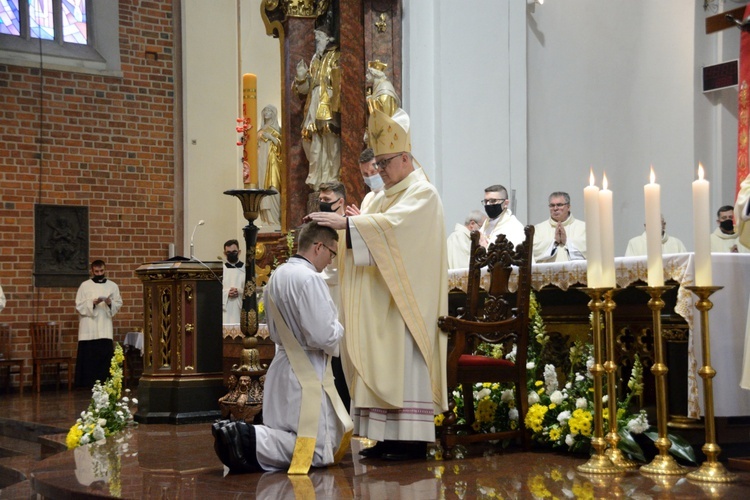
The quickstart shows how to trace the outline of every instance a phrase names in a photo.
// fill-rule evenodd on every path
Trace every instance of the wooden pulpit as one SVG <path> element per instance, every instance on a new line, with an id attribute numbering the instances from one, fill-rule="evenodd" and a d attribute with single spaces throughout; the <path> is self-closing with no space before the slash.
<path id="1" fill-rule="evenodd" d="M 186 260 L 156 262 L 143 265 L 135 271 L 143 286 L 144 314 L 143 374 L 138 387 L 138 410 L 133 418 L 139 423 L 170 423 L 177 424 L 210 421 L 219 417 L 220 412 L 217 400 L 226 392 L 223 386 L 222 359 L 222 263 L 217 261 L 204 263 Z"/>

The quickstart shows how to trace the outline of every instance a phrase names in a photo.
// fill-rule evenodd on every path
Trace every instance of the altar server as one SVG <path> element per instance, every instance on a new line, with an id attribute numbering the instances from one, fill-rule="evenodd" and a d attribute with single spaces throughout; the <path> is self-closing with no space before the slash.
<path id="1" fill-rule="evenodd" d="M 240 259 L 241 252 L 238 240 L 232 239 L 224 243 L 224 253 L 226 260 L 223 271 L 222 283 L 223 287 L 222 292 L 222 306 L 223 336 L 232 338 L 242 336 L 240 324 L 245 280 L 246 280 L 246 270 L 243 263 Z"/>

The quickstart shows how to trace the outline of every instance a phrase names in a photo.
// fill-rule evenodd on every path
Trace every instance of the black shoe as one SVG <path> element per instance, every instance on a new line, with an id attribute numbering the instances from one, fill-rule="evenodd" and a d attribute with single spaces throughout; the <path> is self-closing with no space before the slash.
<path id="1" fill-rule="evenodd" d="M 220 429 L 226 425 L 231 421 L 229 420 L 220 420 L 212 424 L 212 434 L 214 438 L 214 450 L 218 457 L 224 465 L 229 466 L 230 461 L 229 449 L 224 445 L 220 436 Z"/>
<path id="2" fill-rule="evenodd" d="M 248 424 L 243 421 L 239 421 L 236 426 L 239 434 L 245 459 L 245 464 L 246 472 L 254 472 L 258 471 L 262 472 L 263 470 L 257 460 L 256 449 L 256 437 L 254 425 Z"/>
<path id="3" fill-rule="evenodd" d="M 390 450 L 386 443 L 387 442 L 377 442 L 374 446 L 360 450 L 359 455 L 365 458 L 376 458 L 380 457 L 384 453 Z"/>
<path id="4" fill-rule="evenodd" d="M 255 440 L 254 429 L 243 422 L 232 422 L 219 430 L 223 445 L 228 449 L 229 455 L 229 462 L 228 466 L 231 473 L 253 472 L 261 470 L 257 462 L 255 455 Z M 243 445 L 243 441 L 249 445 L 247 450 Z"/>
<path id="5" fill-rule="evenodd" d="M 405 441 L 403 442 L 395 442 L 391 449 L 381 455 L 381 458 L 385 460 L 397 461 L 410 460 L 423 460 L 426 458 L 427 446 L 427 442 L 411 441 Z"/>

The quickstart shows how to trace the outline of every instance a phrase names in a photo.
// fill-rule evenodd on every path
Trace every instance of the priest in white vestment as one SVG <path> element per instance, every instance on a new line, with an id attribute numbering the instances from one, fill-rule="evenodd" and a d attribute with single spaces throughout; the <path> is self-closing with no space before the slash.
<path id="1" fill-rule="evenodd" d="M 498 235 L 503 234 L 515 247 L 525 241 L 524 226 L 512 213 L 509 207 L 510 202 L 507 190 L 504 186 L 498 184 L 490 186 L 485 189 L 484 198 L 482 202 L 485 208 L 488 218 L 481 227 L 481 231 L 480 244 L 486 248 L 492 243 L 496 241 Z"/>
<path id="2" fill-rule="evenodd" d="M 712 253 L 749 253 L 750 250 L 739 243 L 739 233 L 735 232 L 734 215 L 734 207 L 730 205 L 720 207 L 717 213 L 717 228 L 710 234 L 711 250 Z"/>
<path id="3" fill-rule="evenodd" d="M 666 233 L 666 222 L 662 216 L 662 254 L 668 254 L 687 253 L 687 249 L 681 240 Z M 638 256 L 647 256 L 647 250 L 646 231 L 640 235 L 630 239 L 625 253 L 625 257 Z"/>
<path id="4" fill-rule="evenodd" d="M 435 440 L 434 415 L 447 410 L 446 372 L 447 338 L 437 327 L 437 317 L 447 314 L 447 264 L 443 210 L 439 195 L 421 168 L 415 168 L 411 154 L 409 116 L 401 108 L 391 117 L 377 109 L 369 116 L 368 133 L 385 188 L 361 214 L 344 218 L 334 214 L 312 213 L 310 219 L 337 229 L 346 229 L 350 243 L 342 274 L 346 327 L 346 351 L 352 372 L 349 378 L 352 400 L 355 434 L 378 441 L 376 445 L 361 452 L 364 456 L 395 460 L 425 457 L 426 444 Z"/>
<path id="5" fill-rule="evenodd" d="M 735 205 L 734 212 L 736 216 L 738 224 L 737 232 L 739 235 L 739 243 L 750 249 L 750 175 L 742 181 Z M 750 307 L 749 305 L 747 323 L 745 335 L 745 344 L 743 364 L 743 371 L 740 383 L 740 386 L 744 389 L 750 390 Z"/>
<path id="6" fill-rule="evenodd" d="M 481 212 L 476 210 L 469 213 L 463 224 L 456 224 L 454 228 L 454 232 L 449 235 L 447 241 L 448 269 L 461 269 L 469 267 L 471 243 L 470 235 L 472 231 L 479 230 L 487 217 Z"/>
<path id="7" fill-rule="evenodd" d="M 226 338 L 234 338 L 242 336 L 240 323 L 244 288 L 246 277 L 246 270 L 243 263 L 239 258 L 241 251 L 239 248 L 239 243 L 235 238 L 224 243 L 224 253 L 226 260 L 224 266 L 222 279 L 223 335 Z"/>
<path id="8" fill-rule="evenodd" d="M 344 331 L 328 289 L 320 273 L 337 255 L 337 232 L 310 222 L 299 231 L 298 252 L 274 271 L 264 292 L 270 338 L 276 345 L 276 353 L 268 370 L 264 386 L 263 425 L 249 425 L 242 421 L 235 422 L 221 421 L 213 425 L 217 456 L 234 472 L 288 470 L 290 474 L 307 473 L 310 467 L 323 467 L 338 462 L 349 449 L 352 427 L 352 422 L 334 387 L 330 364 L 331 357 L 336 354 Z"/>
<path id="9" fill-rule="evenodd" d="M 553 192 L 548 198 L 548 203 L 550 214 L 550 219 L 535 225 L 533 256 L 536 263 L 561 262 L 586 259 L 586 227 L 585 223 L 574 218 L 571 212 L 569 193 L 564 192 Z"/>

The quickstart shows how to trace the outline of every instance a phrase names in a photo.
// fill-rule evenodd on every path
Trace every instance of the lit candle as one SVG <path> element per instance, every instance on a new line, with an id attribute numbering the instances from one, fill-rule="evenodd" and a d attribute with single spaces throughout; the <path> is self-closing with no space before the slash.
<path id="1" fill-rule="evenodd" d="M 655 183 L 655 175 L 652 166 L 650 176 L 650 183 L 644 186 L 646 235 L 647 242 L 648 286 L 655 287 L 664 285 L 662 254 L 662 231 L 660 201 L 660 185 Z"/>
<path id="2" fill-rule="evenodd" d="M 614 257 L 613 198 L 613 192 L 608 189 L 608 185 L 606 174 L 603 174 L 602 189 L 598 192 L 599 214 L 600 242 L 601 248 L 601 287 L 616 288 Z"/>
<path id="3" fill-rule="evenodd" d="M 709 182 L 704 179 L 704 171 L 703 166 L 699 163 L 698 174 L 698 179 L 692 183 L 693 207 L 694 240 L 695 254 L 695 286 L 712 286 L 712 275 L 710 245 L 710 231 L 711 223 L 710 218 L 711 212 L 709 204 Z"/>
<path id="4" fill-rule="evenodd" d="M 255 74 L 245 73 L 242 79 L 242 113 L 245 120 L 245 140 L 243 154 L 243 163 L 247 163 L 249 173 L 247 177 L 243 179 L 246 187 L 253 188 L 258 188 L 258 174 L 257 119 L 257 78 Z"/>
<path id="5" fill-rule="evenodd" d="M 601 251 L 599 227 L 599 210 L 598 199 L 599 189 L 595 184 L 595 179 L 592 169 L 590 172 L 590 185 L 584 189 L 584 214 L 587 230 L 586 229 L 587 262 L 587 286 L 590 288 L 597 288 L 601 286 Z"/>

